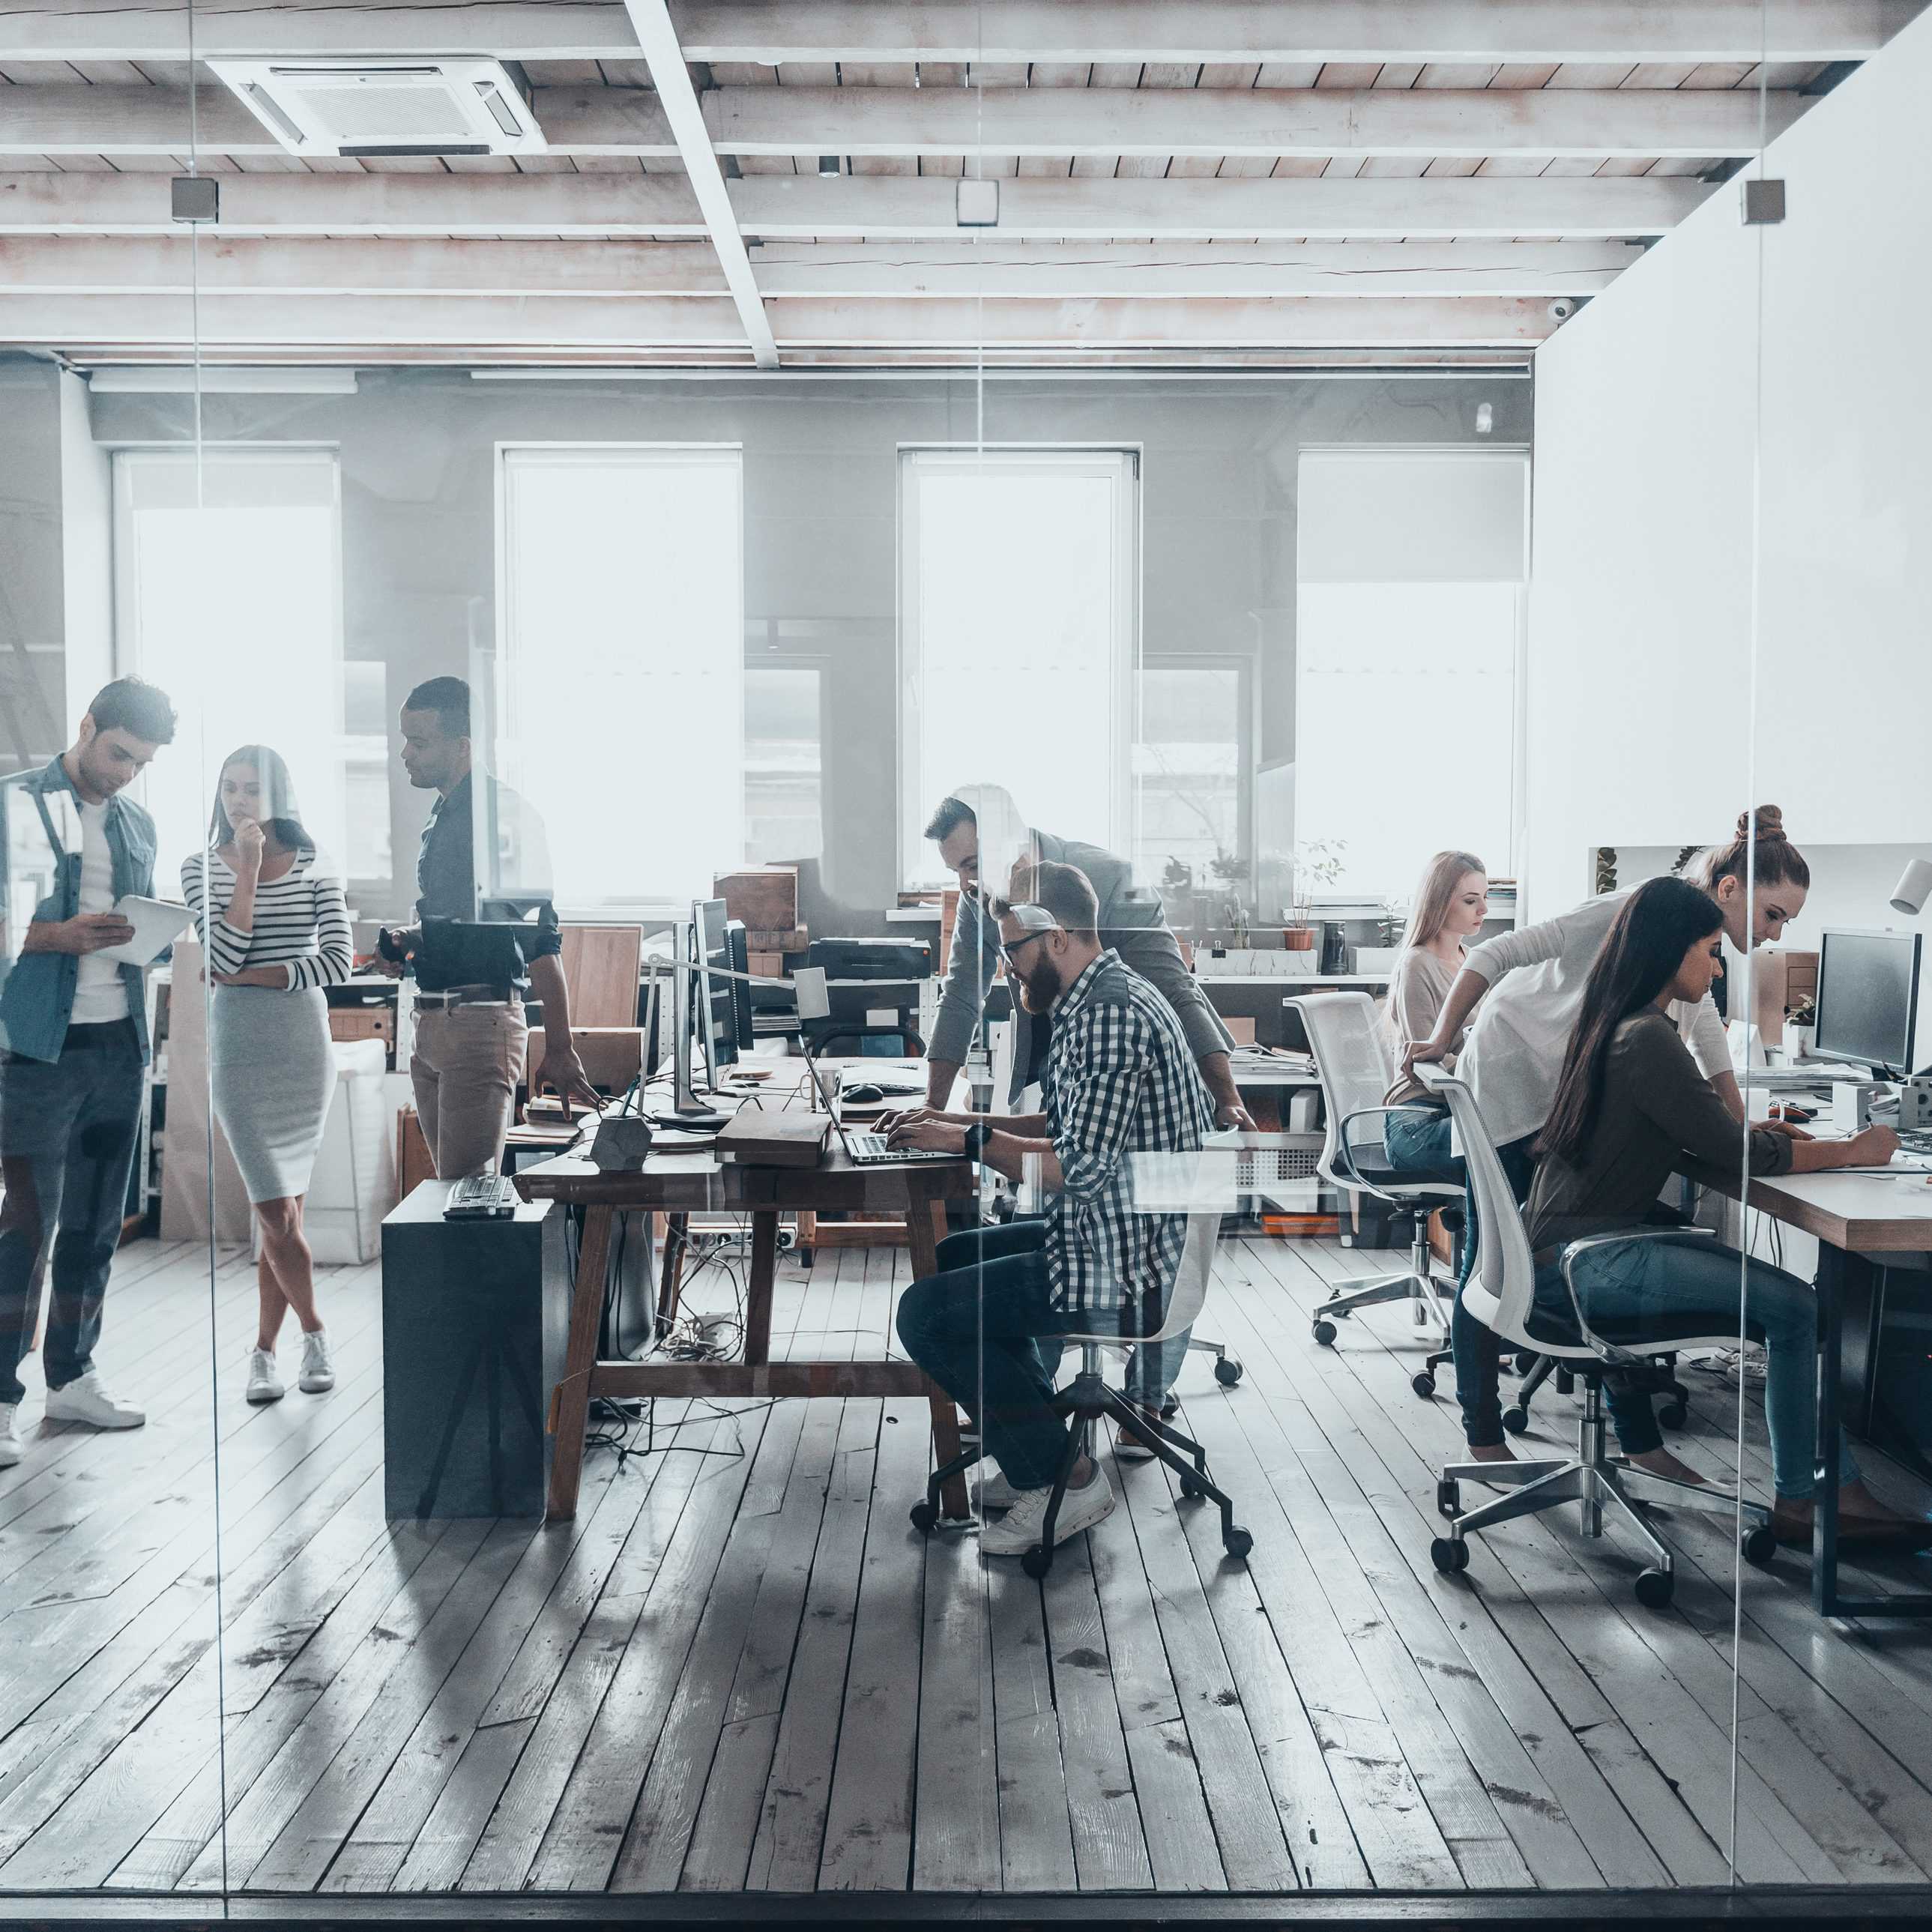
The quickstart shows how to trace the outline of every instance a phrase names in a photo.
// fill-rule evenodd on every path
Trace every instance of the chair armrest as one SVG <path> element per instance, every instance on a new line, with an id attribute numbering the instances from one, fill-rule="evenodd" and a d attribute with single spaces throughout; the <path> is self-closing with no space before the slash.
<path id="1" fill-rule="evenodd" d="M 1564 1245 L 1559 1252 L 1559 1268 L 1580 1333 L 1598 1347 L 1594 1334 L 1582 1312 L 1573 1274 L 1573 1268 L 1579 1257 L 1602 1249 L 1636 1243 L 1681 1238 L 1687 1235 L 1715 1239 L 1715 1231 L 1695 1226 L 1647 1228 L 1582 1238 Z"/>
<path id="2" fill-rule="evenodd" d="M 1357 1120 L 1373 1115 L 1386 1116 L 1400 1112 L 1411 1112 L 1439 1114 L 1440 1109 L 1413 1102 L 1354 1110 L 1335 1126 L 1336 1163 L 1351 1184 L 1372 1193 L 1378 1192 L 1378 1185 L 1361 1174 L 1354 1160 L 1348 1128 Z"/>

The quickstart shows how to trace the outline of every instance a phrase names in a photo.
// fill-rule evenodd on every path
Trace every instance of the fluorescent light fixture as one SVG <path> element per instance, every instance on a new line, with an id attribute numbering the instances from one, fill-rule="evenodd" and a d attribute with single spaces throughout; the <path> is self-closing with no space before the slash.
<path id="1" fill-rule="evenodd" d="M 193 366 L 169 365 L 152 367 L 117 366 L 94 369 L 88 377 L 90 390 L 95 394 L 172 394 L 194 393 L 198 387 L 202 394 L 346 394 L 357 392 L 357 373 L 355 370 L 326 368 L 203 367 L 198 386 Z"/>

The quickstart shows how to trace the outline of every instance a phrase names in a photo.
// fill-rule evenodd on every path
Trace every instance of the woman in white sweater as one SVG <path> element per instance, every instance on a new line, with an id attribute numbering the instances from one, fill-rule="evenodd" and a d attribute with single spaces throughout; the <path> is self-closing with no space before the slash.
<path id="1" fill-rule="evenodd" d="M 206 850 L 190 856 L 182 868 L 185 900 L 195 914 L 213 987 L 208 1046 L 214 1108 L 260 1220 L 259 1326 L 245 1391 L 250 1402 L 273 1402 L 284 1394 L 274 1352 L 285 1313 L 293 1308 L 304 1335 L 299 1387 L 312 1394 L 332 1388 L 334 1378 L 326 1331 L 316 1305 L 312 1259 L 302 1227 L 303 1206 L 333 1090 L 335 1072 L 322 986 L 347 980 L 352 966 L 352 939 L 341 884 L 323 867 L 301 821 L 285 761 L 269 747 L 249 745 L 230 754 L 222 770 Z"/>
<path id="2" fill-rule="evenodd" d="M 1405 1075 L 1418 1062 L 1443 1060 L 1466 1027 L 1457 1070 L 1472 1088 L 1520 1202 L 1527 1199 L 1532 1174 L 1532 1147 L 1550 1115 L 1589 973 L 1630 892 L 1604 893 L 1556 918 L 1496 937 L 1472 949 L 1426 1037 L 1411 1041 L 1403 1061 Z M 1780 809 L 1768 805 L 1740 817 L 1733 840 L 1701 853 L 1685 874 L 1717 903 L 1729 943 L 1742 953 L 1778 938 L 1802 910 L 1810 886 L 1809 867 L 1784 833 Z M 1500 1418 L 1498 1345 L 1494 1334 L 1464 1313 L 1459 1300 L 1451 1336 L 1464 1426 L 1473 1460 L 1510 1460 Z M 1706 1079 L 1741 1124 L 1745 1114 L 1722 1022 L 1708 994 L 1694 1004 L 1675 1000 L 1665 1009 Z M 1666 1450 L 1634 1460 L 1683 1480 L 1690 1473 Z M 1466 1240 L 1465 1276 L 1475 1249 L 1474 1214 Z"/>

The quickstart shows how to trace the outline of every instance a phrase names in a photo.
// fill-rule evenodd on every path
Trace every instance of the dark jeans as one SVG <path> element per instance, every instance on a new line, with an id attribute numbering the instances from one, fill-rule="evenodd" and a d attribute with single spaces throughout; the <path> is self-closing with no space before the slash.
<path id="1" fill-rule="evenodd" d="M 983 1447 L 1016 1489 L 1049 1486 L 1067 1443 L 1066 1426 L 1050 1408 L 1061 1333 L 1083 1319 L 1050 1305 L 1043 1221 L 1035 1220 L 971 1230 L 946 1237 L 938 1248 L 938 1274 L 910 1286 L 901 1298 L 896 1325 L 907 1354 L 980 1422 Z"/>
<path id="2" fill-rule="evenodd" d="M 60 1388 L 89 1372 L 101 1328 L 105 1293 L 127 1200 L 142 1092 L 142 1061 L 133 1020 L 69 1028 L 61 1059 L 50 1064 L 9 1054 L 0 1063 L 0 1172 L 4 1173 L 4 1199 L 0 1202 L 0 1402 L 20 1402 L 25 1394 L 16 1368 L 32 1345 L 37 1312 L 33 1273 L 46 1229 L 56 1229 L 51 1256 L 52 1297 L 44 1341 L 44 1378 L 49 1389 Z"/>

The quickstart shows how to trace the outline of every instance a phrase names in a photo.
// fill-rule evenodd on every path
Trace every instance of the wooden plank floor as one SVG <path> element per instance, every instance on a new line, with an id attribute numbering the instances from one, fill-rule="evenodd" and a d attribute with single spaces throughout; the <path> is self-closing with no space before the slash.
<path id="1" fill-rule="evenodd" d="M 968 1539 L 920 1540 L 906 1520 L 928 1466 L 920 1405 L 886 1400 L 658 1407 L 656 1454 L 592 1454 L 575 1522 L 385 1524 L 376 1270 L 330 1270 L 323 1288 L 340 1370 L 335 1391 L 251 1411 L 241 1400 L 254 1284 L 243 1258 L 137 1244 L 118 1262 L 101 1362 L 151 1412 L 144 1432 L 113 1437 L 40 1425 L 30 1395 L 23 1462 L 0 1476 L 0 1889 L 820 1891 L 1220 1892 L 1646 1888 L 1724 1883 L 1734 1835 L 1739 1874 L 1751 1883 L 1918 1884 L 1932 1875 L 1932 1630 L 1819 1623 L 1798 1556 L 1742 1580 L 1724 1522 L 1673 1511 L 1664 1532 L 1681 1557 L 1676 1604 L 1660 1614 L 1634 1604 L 1633 1554 L 1544 1518 L 1483 1538 L 1463 1580 L 1432 1571 L 1435 1467 L 1460 1444 L 1454 1405 L 1411 1392 L 1417 1342 L 1400 1309 L 1357 1317 L 1332 1352 L 1312 1346 L 1306 1317 L 1329 1280 L 1381 1260 L 1316 1244 L 1225 1244 L 1204 1327 L 1243 1357 L 1246 1378 L 1224 1391 L 1198 1356 L 1182 1378 L 1186 1415 L 1256 1540 L 1246 1568 L 1223 1562 L 1214 1516 L 1180 1499 L 1159 1467 L 1108 1464 L 1122 1505 L 1036 1585 Z M 876 1356 L 886 1344 L 904 1251 L 844 1250 L 782 1274 L 773 1348 Z M 1736 1472 L 1734 1384 L 1695 1372 L 1695 1410 L 1680 1451 L 1713 1478 Z M 1555 1446 L 1570 1402 L 1542 1395 L 1530 1444 Z M 1744 1442 L 1748 1483 L 1768 1474 L 1754 1400 Z M 730 1304 L 716 1267 L 693 1285 L 695 1303 Z M 1902 1561 L 1876 1586 L 1916 1582 Z"/>

